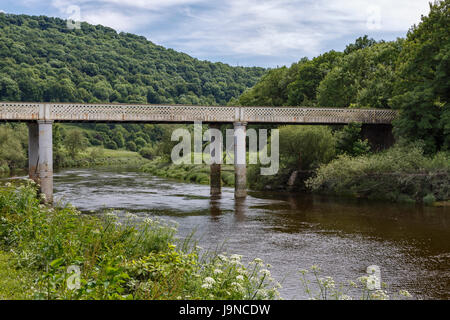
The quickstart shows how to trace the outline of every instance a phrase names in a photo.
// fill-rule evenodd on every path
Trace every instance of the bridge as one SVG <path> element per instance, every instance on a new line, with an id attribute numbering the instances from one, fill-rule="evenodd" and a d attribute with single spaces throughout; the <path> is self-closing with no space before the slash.
<path id="1" fill-rule="evenodd" d="M 246 129 L 247 124 L 332 124 L 339 125 L 353 123 L 363 123 L 363 135 L 380 146 L 387 145 L 392 141 L 391 132 L 391 123 L 398 113 L 394 110 L 366 109 L 309 108 L 295 107 L 249 107 L 215 106 L 167 105 L 111 104 L 56 103 L 0 102 L 0 121 L 14 121 L 27 122 L 29 129 L 29 176 L 39 184 L 47 202 L 52 202 L 53 196 L 53 165 L 52 142 L 52 123 L 57 122 L 95 122 L 118 123 L 185 123 L 202 122 L 208 124 L 212 127 L 217 127 L 223 124 L 234 124 L 235 133 Z M 242 198 L 246 196 L 246 166 L 235 162 L 235 198 Z M 220 174 L 220 164 L 211 164 L 211 195 L 220 194 L 221 179 Z M 246 142 L 245 135 L 235 134 L 235 159 L 239 158 L 237 152 L 246 152 Z"/>

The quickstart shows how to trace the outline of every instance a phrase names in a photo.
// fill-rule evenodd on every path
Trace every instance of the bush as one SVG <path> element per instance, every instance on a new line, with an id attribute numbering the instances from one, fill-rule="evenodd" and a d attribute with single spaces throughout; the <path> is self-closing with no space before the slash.
<path id="1" fill-rule="evenodd" d="M 347 155 L 343 155 L 330 163 L 321 166 L 316 172 L 315 176 L 307 181 L 308 187 L 316 192 L 331 194 L 386 199 L 397 201 L 410 201 L 407 199 L 413 199 L 418 202 L 422 202 L 426 196 L 428 202 L 431 198 L 431 194 L 436 200 L 446 200 L 450 198 L 450 154 L 440 153 L 432 157 L 425 156 L 421 146 L 415 145 L 405 146 L 397 145 L 397 146 L 381 153 L 356 157 L 353 158 Z"/>
<path id="2" fill-rule="evenodd" d="M 27 145 L 27 130 L 26 125 L 21 124 L 19 125 L 8 125 L 0 125 L 0 173 L 8 173 L 12 169 L 20 169 L 26 167 L 27 153 L 26 147 Z"/>
<path id="3" fill-rule="evenodd" d="M 156 151 L 150 146 L 147 145 L 147 146 L 139 150 L 139 154 L 143 157 L 150 160 L 154 159 L 156 155 Z"/>

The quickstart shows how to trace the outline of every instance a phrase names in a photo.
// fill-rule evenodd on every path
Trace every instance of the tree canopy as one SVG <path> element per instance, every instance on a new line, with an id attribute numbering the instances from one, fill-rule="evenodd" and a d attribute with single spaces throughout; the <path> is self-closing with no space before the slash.
<path id="1" fill-rule="evenodd" d="M 202 104 L 214 105 L 225 104 L 233 97 L 237 97 L 247 88 L 253 86 L 266 70 L 258 67 L 234 67 L 221 63 L 213 63 L 196 59 L 182 53 L 156 45 L 144 37 L 126 33 L 118 33 L 111 28 L 81 23 L 81 29 L 68 29 L 65 20 L 40 16 L 17 15 L 0 13 L 0 100 L 19 101 L 79 102 L 158 103 Z"/>

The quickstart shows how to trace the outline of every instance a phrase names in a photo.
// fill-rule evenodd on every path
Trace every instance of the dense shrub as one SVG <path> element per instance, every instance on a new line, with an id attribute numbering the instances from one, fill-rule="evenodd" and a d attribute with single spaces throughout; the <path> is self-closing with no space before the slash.
<path id="1" fill-rule="evenodd" d="M 386 199 L 393 201 L 412 201 L 429 203 L 433 196 L 435 200 L 448 200 L 450 196 L 450 155 L 446 153 L 439 153 L 431 157 L 424 156 L 422 146 L 414 145 L 404 146 L 400 145 L 378 154 L 360 156 L 353 158 L 347 155 L 343 155 L 330 163 L 322 165 L 316 172 L 316 176 L 308 180 L 307 184 L 313 191 L 331 194 Z"/>

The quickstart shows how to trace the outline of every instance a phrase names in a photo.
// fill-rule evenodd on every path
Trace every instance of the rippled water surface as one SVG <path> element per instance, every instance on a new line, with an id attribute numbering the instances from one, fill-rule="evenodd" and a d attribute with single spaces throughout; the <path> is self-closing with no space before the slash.
<path id="1" fill-rule="evenodd" d="M 272 275 L 282 283 L 281 296 L 286 299 L 305 299 L 297 270 L 319 264 L 325 275 L 333 276 L 337 282 L 352 280 L 365 274 L 366 267 L 377 264 L 381 269 L 382 281 L 390 284 L 392 290 L 405 289 L 424 299 L 450 299 L 450 208 L 426 208 L 415 206 L 386 204 L 373 202 L 341 200 L 286 193 L 251 193 L 246 200 L 237 202 L 233 197 L 233 189 L 224 188 L 221 199 L 211 200 L 209 196 L 209 186 L 182 183 L 152 176 L 144 173 L 106 169 L 78 169 L 61 171 L 55 175 L 55 198 L 63 202 L 70 202 L 82 211 L 100 212 L 105 209 L 114 209 L 120 212 L 132 212 L 140 216 L 151 216 L 178 221 L 181 236 L 189 235 L 194 228 L 201 247 L 213 249 L 223 244 L 228 252 L 240 254 L 248 260 L 257 257 L 272 265 Z"/>

